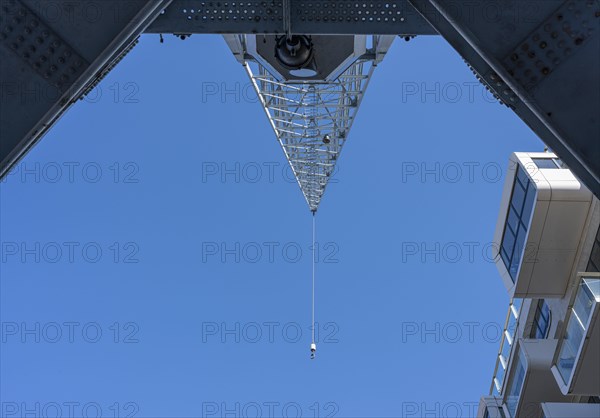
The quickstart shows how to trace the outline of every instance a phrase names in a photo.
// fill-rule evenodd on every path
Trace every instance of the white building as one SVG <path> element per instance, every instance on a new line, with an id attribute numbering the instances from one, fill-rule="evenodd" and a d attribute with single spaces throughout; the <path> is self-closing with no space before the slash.
<path id="1" fill-rule="evenodd" d="M 489 395 L 481 398 L 478 413 L 478 418 L 579 417 L 600 417 L 600 321 L 597 316 L 600 308 L 600 205 L 598 200 L 553 153 L 515 153 L 510 157 L 494 239 L 495 262 L 511 300 L 495 366 Z"/>

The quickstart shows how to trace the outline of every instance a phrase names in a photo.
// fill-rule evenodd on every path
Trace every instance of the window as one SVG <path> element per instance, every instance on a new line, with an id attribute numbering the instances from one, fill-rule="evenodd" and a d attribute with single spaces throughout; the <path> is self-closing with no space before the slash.
<path id="1" fill-rule="evenodd" d="M 586 271 L 591 272 L 600 272 L 600 228 L 599 228 L 595 238 L 590 257 Z"/>
<path id="2" fill-rule="evenodd" d="M 578 289 L 573 306 L 570 309 L 570 315 L 567 325 L 566 332 L 561 343 L 557 367 L 565 384 L 569 384 L 574 367 L 576 362 L 580 347 L 588 331 L 588 323 L 592 313 L 594 303 L 600 302 L 600 279 L 593 279 L 583 278 Z"/>
<path id="3" fill-rule="evenodd" d="M 550 327 L 551 321 L 551 313 L 550 309 L 548 305 L 544 299 L 540 299 L 537 305 L 533 323 L 533 327 L 531 333 L 530 338 L 539 339 L 543 339 L 547 338 Z"/>
<path id="4" fill-rule="evenodd" d="M 518 166 L 513 187 L 510 204 L 503 236 L 501 243 L 500 254 L 513 282 L 515 281 L 522 257 L 524 251 L 525 241 L 535 200 L 536 191 L 534 186 L 525 173 L 522 167 Z"/>
<path id="5" fill-rule="evenodd" d="M 547 158 L 532 158 L 532 160 L 539 170 L 540 169 L 557 169 L 562 168 L 562 163 L 561 161 L 557 159 Z"/>
<path id="6" fill-rule="evenodd" d="M 516 411 L 522 387 L 524 382 L 525 374 L 525 366 L 521 357 L 520 351 L 518 351 L 514 360 L 515 370 L 513 377 L 507 389 L 507 393 L 506 404 L 510 417 L 516 417 Z"/>

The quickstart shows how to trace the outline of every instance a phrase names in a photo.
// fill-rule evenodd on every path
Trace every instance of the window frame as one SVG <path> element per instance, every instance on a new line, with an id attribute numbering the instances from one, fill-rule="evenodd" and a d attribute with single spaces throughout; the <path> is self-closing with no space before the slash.
<path id="1" fill-rule="evenodd" d="M 525 251 L 526 238 L 529 232 L 530 225 L 534 210 L 537 194 L 537 190 L 533 185 L 533 181 L 528 177 L 524 168 L 518 163 L 515 174 L 504 225 L 503 233 L 500 242 L 500 246 L 499 253 L 513 283 L 515 283 L 523 260 L 523 255 Z M 513 228 L 509 223 L 509 217 L 513 212 L 517 219 L 517 230 L 513 232 Z M 505 240 L 508 232 L 510 234 L 508 239 L 512 239 L 511 251 L 508 253 L 507 249 L 509 241 L 505 247 Z M 521 207 L 517 208 L 514 201 L 515 197 L 519 197 L 522 191 L 522 198 Z M 529 213 L 529 219 L 523 219 L 523 213 Z M 525 233 L 521 243 L 519 241 L 521 231 Z M 522 188 L 516 192 L 515 192 L 517 187 Z M 526 184 L 523 184 L 523 180 L 526 180 Z M 513 271 L 516 266 L 516 271 Z"/>

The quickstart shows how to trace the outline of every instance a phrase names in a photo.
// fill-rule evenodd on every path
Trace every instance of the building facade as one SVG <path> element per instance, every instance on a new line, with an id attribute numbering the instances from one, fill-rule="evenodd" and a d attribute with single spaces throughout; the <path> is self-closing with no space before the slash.
<path id="1" fill-rule="evenodd" d="M 510 303 L 488 395 L 481 398 L 478 410 L 478 418 L 600 417 L 600 291 L 600 202 L 552 152 L 537 153 L 513 153 L 510 158 L 494 237 L 493 256 L 500 275 L 509 295 Z"/>

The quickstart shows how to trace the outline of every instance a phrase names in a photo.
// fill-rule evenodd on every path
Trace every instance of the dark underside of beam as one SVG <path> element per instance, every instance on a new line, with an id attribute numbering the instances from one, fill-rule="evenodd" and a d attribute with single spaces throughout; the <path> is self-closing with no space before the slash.
<path id="1" fill-rule="evenodd" d="M 305 34 L 378 34 L 415 35 L 436 34 L 435 30 L 422 17 L 406 0 L 384 1 L 371 1 L 325 0 L 316 1 L 290 0 L 290 25 L 292 33 Z M 241 2 L 219 1 L 175 0 L 149 27 L 145 32 L 152 33 L 198 34 L 278 34 L 285 33 L 282 0 L 272 1 L 245 1 Z"/>
<path id="2" fill-rule="evenodd" d="M 467 0 L 410 0 L 411 3 L 472 67 L 485 83 L 556 153 L 596 196 L 600 198 L 600 2 L 596 0 L 486 0 L 478 2 Z"/>
<path id="3" fill-rule="evenodd" d="M 67 109 L 100 81 L 135 43 L 136 39 L 170 1 L 140 0 L 121 1 L 117 0 L 44 1 L 34 0 L 0 0 L 0 177 L 4 176 L 17 161 L 24 156 Z"/>

